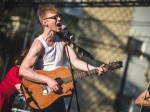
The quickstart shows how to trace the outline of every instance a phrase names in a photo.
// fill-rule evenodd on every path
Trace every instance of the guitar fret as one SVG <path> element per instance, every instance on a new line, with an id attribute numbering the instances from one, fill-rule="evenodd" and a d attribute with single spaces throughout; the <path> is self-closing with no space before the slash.
<path id="1" fill-rule="evenodd" d="M 85 73 L 83 72 L 80 73 L 80 78 L 84 77 Z"/>
<path id="2" fill-rule="evenodd" d="M 87 72 L 81 72 L 81 78 L 85 76 L 87 76 Z"/>
<path id="3" fill-rule="evenodd" d="M 67 77 L 63 79 L 64 81 L 64 83 L 66 83 L 70 82 L 71 78 L 72 77 Z"/>
<path id="4" fill-rule="evenodd" d="M 71 82 L 72 81 L 72 77 L 69 77 L 69 81 L 67 82 Z"/>

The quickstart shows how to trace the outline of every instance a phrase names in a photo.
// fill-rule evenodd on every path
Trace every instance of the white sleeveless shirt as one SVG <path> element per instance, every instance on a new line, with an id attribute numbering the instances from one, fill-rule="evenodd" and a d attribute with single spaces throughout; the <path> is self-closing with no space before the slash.
<path id="1" fill-rule="evenodd" d="M 45 56 L 41 59 L 37 60 L 37 61 L 34 66 L 36 70 L 37 69 L 44 70 L 48 71 L 53 70 L 61 66 L 62 66 L 63 62 L 63 47 L 60 39 L 56 34 L 56 41 L 53 47 L 49 47 L 43 39 L 41 35 L 40 36 L 36 38 L 36 39 L 40 40 L 45 50 Z"/>

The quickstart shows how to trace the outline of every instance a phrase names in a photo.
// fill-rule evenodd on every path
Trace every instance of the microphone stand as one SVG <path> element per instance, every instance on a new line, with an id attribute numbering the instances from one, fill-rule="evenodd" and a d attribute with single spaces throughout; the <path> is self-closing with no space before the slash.
<path id="1" fill-rule="evenodd" d="M 71 107 L 72 97 L 73 99 L 73 94 L 75 93 L 76 100 L 77 102 L 77 106 L 78 112 L 80 112 L 80 108 L 78 100 L 76 86 L 76 82 L 73 75 L 74 70 L 73 69 L 71 65 L 70 57 L 68 49 L 68 48 L 67 46 L 67 50 L 69 62 L 72 75 L 73 84 L 74 88 L 73 87 L 72 92 L 69 104 L 67 110 L 67 112 L 69 112 Z M 68 36 L 64 34 L 64 36 L 62 37 L 64 37 Z M 67 43 L 66 39 L 63 38 L 63 41 L 64 39 Z"/>
<path id="2" fill-rule="evenodd" d="M 73 97 L 73 93 L 75 93 L 77 104 L 77 106 L 78 112 L 80 112 L 80 109 L 78 100 L 76 86 L 76 82 L 73 75 L 73 71 L 74 71 L 71 65 L 70 58 L 68 50 L 68 46 L 67 48 L 67 51 L 70 65 L 70 67 L 72 75 L 73 84 L 74 88 L 73 87 L 72 92 L 70 100 L 67 111 L 68 112 L 70 111 L 71 103 Z"/>
<path id="3" fill-rule="evenodd" d="M 77 52 L 78 52 L 80 57 L 86 56 L 91 59 L 97 62 L 102 63 L 101 61 L 100 61 L 87 51 L 77 45 L 73 42 L 72 41 L 71 39 L 68 39 L 66 34 L 62 32 L 56 34 L 60 37 L 60 39 L 66 42 L 68 46 L 70 46 L 72 48 Z M 76 96 L 77 106 L 78 112 L 80 112 L 80 109 L 78 100 L 76 86 L 76 82 L 74 78 L 73 73 L 74 70 L 72 68 L 69 54 L 68 49 L 68 47 L 67 48 L 68 57 L 69 61 L 71 70 L 73 83 L 74 87 L 74 89 L 72 91 L 71 99 L 70 100 L 67 111 L 68 112 L 70 111 L 71 103 L 73 96 L 74 91 Z"/>

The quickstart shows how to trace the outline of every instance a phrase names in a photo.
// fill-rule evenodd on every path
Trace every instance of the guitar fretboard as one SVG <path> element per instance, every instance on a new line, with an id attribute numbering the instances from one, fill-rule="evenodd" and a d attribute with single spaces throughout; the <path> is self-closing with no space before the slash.
<path id="1" fill-rule="evenodd" d="M 98 73 L 97 69 L 92 69 L 94 70 L 84 71 L 86 72 L 81 72 L 77 74 L 76 74 L 73 76 L 75 80 L 80 79 L 86 76 L 89 76 L 93 74 Z M 73 82 L 71 81 L 73 81 L 72 76 L 67 77 L 63 78 L 63 83 Z"/>

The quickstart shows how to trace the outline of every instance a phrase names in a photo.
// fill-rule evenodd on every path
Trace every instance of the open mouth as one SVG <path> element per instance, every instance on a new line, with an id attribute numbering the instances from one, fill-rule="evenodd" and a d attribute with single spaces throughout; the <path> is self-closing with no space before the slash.
<path id="1" fill-rule="evenodd" d="M 61 27 L 61 24 L 59 23 L 58 22 L 57 27 Z"/>

